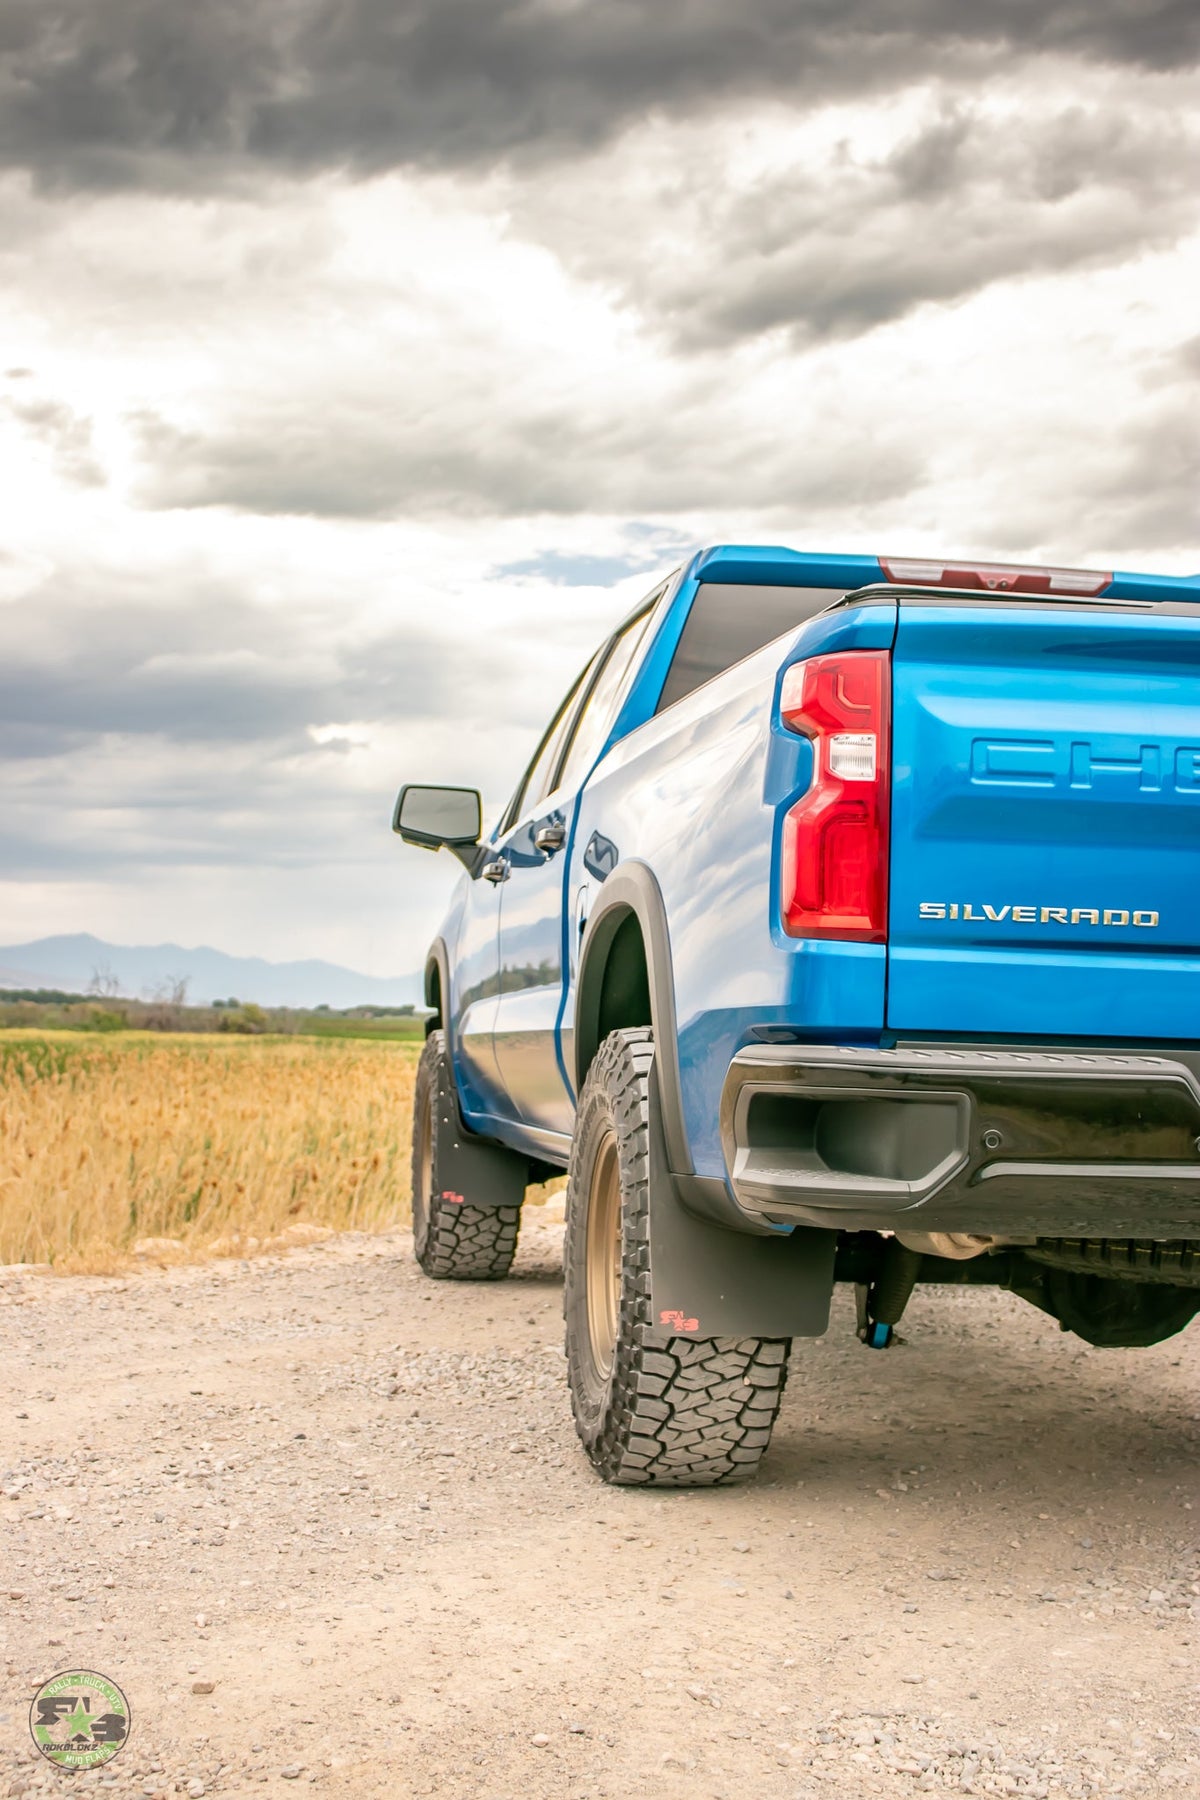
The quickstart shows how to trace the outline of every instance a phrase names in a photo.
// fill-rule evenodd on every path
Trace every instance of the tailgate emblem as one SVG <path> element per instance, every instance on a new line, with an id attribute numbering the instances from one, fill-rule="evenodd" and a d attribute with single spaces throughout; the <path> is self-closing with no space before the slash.
<path id="1" fill-rule="evenodd" d="M 1120 736 L 1094 743 L 1060 738 L 1029 738 L 989 739 L 980 737 L 970 743 L 970 780 L 974 785 L 1088 791 L 1105 790 L 1115 798 L 1120 788 L 1126 795 L 1168 793 L 1195 798 L 1200 792 L 1200 745 L 1139 743 Z"/>
<path id="2" fill-rule="evenodd" d="M 987 902 L 978 907 L 974 902 L 919 902 L 919 917 L 923 920 L 960 920 L 965 922 L 988 923 L 1079 925 L 1116 929 L 1130 926 L 1151 929 L 1159 927 L 1159 911 L 1144 909 L 1076 907 L 1006 903 L 998 906 Z"/>

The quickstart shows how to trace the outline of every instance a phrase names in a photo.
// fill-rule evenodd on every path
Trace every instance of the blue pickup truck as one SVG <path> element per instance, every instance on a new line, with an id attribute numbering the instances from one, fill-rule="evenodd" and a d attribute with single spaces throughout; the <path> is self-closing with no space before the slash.
<path id="1" fill-rule="evenodd" d="M 1096 1346 L 1147 1346 L 1178 1332 L 1200 1308 L 1200 580 L 1068 569 L 803 554 L 784 549 L 728 546 L 706 550 L 658 586 L 599 647 L 559 707 L 503 815 L 485 832 L 477 792 L 412 784 L 401 790 L 392 824 L 405 842 L 452 851 L 465 869 L 426 965 L 429 1033 L 417 1074 L 412 1213 L 417 1259 L 432 1278 L 499 1279 L 510 1269 L 526 1186 L 567 1170 L 565 1292 L 568 1374 L 577 1431 L 598 1472 L 612 1483 L 687 1486 L 748 1477 L 769 1443 L 794 1340 L 824 1333 L 835 1281 L 854 1284 L 862 1343 L 886 1349 L 916 1283 L 990 1284 L 1011 1290 Z"/>

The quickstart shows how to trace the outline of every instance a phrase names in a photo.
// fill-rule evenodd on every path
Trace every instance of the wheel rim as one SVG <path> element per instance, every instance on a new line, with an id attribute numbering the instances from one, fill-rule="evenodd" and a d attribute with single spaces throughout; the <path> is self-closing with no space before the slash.
<path id="1" fill-rule="evenodd" d="M 432 1088 L 426 1093 L 421 1110 L 418 1128 L 418 1154 L 416 1160 L 416 1178 L 412 1200 L 414 1238 L 419 1246 L 422 1241 L 428 1217 L 433 1178 L 433 1118 L 434 1096 Z"/>
<path id="2" fill-rule="evenodd" d="M 621 1279 L 621 1201 L 619 1159 L 615 1136 L 610 1132 L 602 1142 L 593 1167 L 588 1201 L 586 1247 L 586 1283 L 589 1344 L 596 1374 L 604 1382 L 612 1372 L 618 1331 Z"/>

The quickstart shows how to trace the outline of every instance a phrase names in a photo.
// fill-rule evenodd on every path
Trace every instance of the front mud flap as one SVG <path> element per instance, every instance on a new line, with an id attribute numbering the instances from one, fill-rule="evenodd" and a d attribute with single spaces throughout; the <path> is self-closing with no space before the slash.
<path id="1" fill-rule="evenodd" d="M 471 1134 L 462 1123 L 449 1055 L 440 1059 L 437 1089 L 434 1097 L 438 1112 L 436 1172 L 441 1199 L 453 1204 L 468 1204 L 478 1207 L 521 1207 L 529 1177 L 528 1160 L 507 1148 Z"/>
<path id="2" fill-rule="evenodd" d="M 828 1327 L 837 1232 L 803 1227 L 771 1237 L 736 1232 L 691 1213 L 680 1201 L 669 1167 L 658 1104 L 650 1109 L 650 1161 L 649 1254 L 652 1316 L 656 1338 L 781 1338 L 822 1336 Z"/>

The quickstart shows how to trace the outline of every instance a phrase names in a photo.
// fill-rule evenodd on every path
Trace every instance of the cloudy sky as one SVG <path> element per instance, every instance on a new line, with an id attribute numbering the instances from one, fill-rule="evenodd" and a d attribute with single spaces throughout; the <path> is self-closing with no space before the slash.
<path id="1" fill-rule="evenodd" d="M 319 954 L 383 975 L 417 967 L 453 877 L 451 861 L 401 849 L 387 829 L 400 778 L 477 782 L 497 810 L 559 695 L 609 622 L 698 542 L 733 540 L 904 553 L 932 550 L 1189 572 L 1199 569 L 1200 9 L 1177 0 L 514 0 L 0 0 L 0 943 L 82 929 L 125 943 L 172 940 L 279 958 Z"/>

